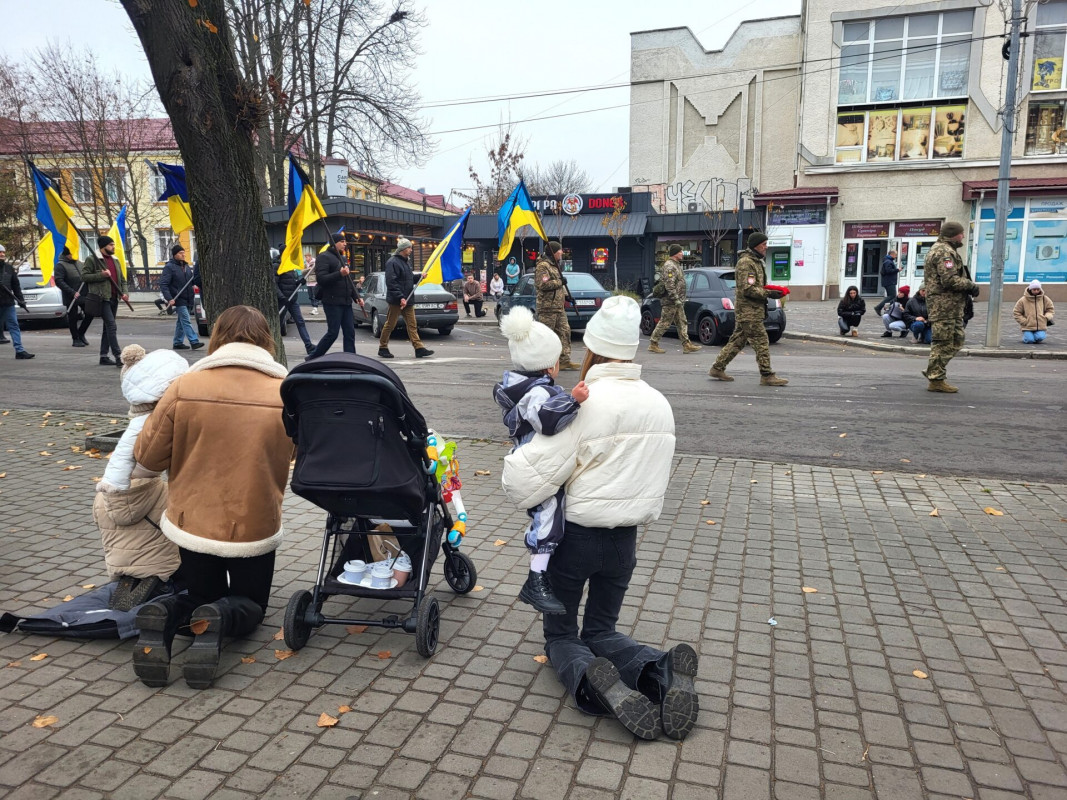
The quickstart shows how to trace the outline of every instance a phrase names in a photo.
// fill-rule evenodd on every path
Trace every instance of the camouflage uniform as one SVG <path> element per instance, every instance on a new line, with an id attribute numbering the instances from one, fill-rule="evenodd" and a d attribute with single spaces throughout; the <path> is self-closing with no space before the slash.
<path id="1" fill-rule="evenodd" d="M 964 326 L 964 310 L 967 297 L 979 287 L 970 278 L 957 249 L 959 245 L 944 237 L 940 237 L 927 254 L 924 264 L 924 283 L 927 294 L 927 302 L 932 332 L 932 340 L 928 366 L 924 374 L 931 381 L 945 381 L 948 363 L 962 347 L 965 341 Z"/>
<path id="2" fill-rule="evenodd" d="M 674 258 L 668 258 L 661 267 L 661 280 L 666 291 L 665 296 L 661 298 L 661 318 L 652 334 L 650 343 L 657 346 L 661 337 L 672 324 L 676 326 L 679 338 L 684 345 L 689 345 L 688 324 L 685 311 L 686 290 L 684 274 L 680 264 Z"/>
<path id="3" fill-rule="evenodd" d="M 750 248 L 741 252 L 735 272 L 736 281 L 735 322 L 734 330 L 729 340 L 720 352 L 712 368 L 717 371 L 722 371 L 747 343 L 752 345 L 762 377 L 774 375 L 770 362 L 769 340 L 764 323 L 767 299 L 765 273 L 762 255 Z"/>
<path id="4" fill-rule="evenodd" d="M 560 339 L 562 347 L 560 359 L 561 366 L 571 362 L 571 332 L 566 313 L 565 306 L 566 291 L 564 287 L 562 274 L 558 265 L 547 252 L 542 254 L 535 267 L 534 280 L 536 291 L 536 305 L 538 321 L 550 328 Z"/>

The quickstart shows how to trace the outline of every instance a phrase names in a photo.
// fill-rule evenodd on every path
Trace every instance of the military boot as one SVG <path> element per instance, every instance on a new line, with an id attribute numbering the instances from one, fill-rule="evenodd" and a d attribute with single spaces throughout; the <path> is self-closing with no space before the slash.
<path id="1" fill-rule="evenodd" d="M 733 377 L 729 375 L 722 369 L 713 366 L 709 371 L 709 376 L 717 380 L 724 381 L 734 381 Z"/>
<path id="2" fill-rule="evenodd" d="M 768 386 L 784 386 L 788 384 L 788 380 L 777 376 L 773 373 L 761 376 L 761 385 Z"/>
<path id="3" fill-rule="evenodd" d="M 565 362 L 561 362 L 560 367 L 560 371 L 577 371 L 581 369 L 581 365 L 569 360 Z"/>
<path id="4" fill-rule="evenodd" d="M 661 354 L 667 353 L 664 349 L 660 347 L 658 341 L 651 340 L 647 351 L 654 353 Z"/>
<path id="5" fill-rule="evenodd" d="M 701 350 L 703 346 L 695 344 L 690 341 L 686 341 L 683 346 L 683 354 L 689 354 L 697 352 Z"/>
<path id="6" fill-rule="evenodd" d="M 954 393 L 958 392 L 958 388 L 948 383 L 943 379 L 938 380 L 929 380 L 927 391 L 931 392 L 946 393 Z"/>

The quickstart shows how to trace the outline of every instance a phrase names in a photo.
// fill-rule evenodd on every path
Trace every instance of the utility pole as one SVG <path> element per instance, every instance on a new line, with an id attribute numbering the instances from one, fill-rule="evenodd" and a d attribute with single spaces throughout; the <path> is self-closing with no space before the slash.
<path id="1" fill-rule="evenodd" d="M 1010 170 L 1015 128 L 1016 96 L 1020 51 L 1020 27 L 1023 20 L 1022 15 L 1021 0 L 1012 0 L 1007 75 L 1004 103 L 1000 113 L 1002 123 L 1000 159 L 995 207 L 995 222 L 990 279 L 986 337 L 986 347 L 1000 347 L 1000 323 L 1006 249 L 1006 229 L 1009 207 Z M 980 229 L 980 209 L 973 233 L 976 237 Z"/>

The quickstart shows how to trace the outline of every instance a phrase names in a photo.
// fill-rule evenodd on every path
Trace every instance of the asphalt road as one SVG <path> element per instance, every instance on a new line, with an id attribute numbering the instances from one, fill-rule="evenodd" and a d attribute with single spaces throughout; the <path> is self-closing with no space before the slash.
<path id="1" fill-rule="evenodd" d="M 783 388 L 760 387 L 754 357 L 746 351 L 729 366 L 735 383 L 712 382 L 706 375 L 718 348 L 683 357 L 676 340 L 666 339 L 668 354 L 658 356 L 639 350 L 645 378 L 667 396 L 675 410 L 679 452 L 800 463 L 1030 481 L 1067 482 L 1067 438 L 1064 409 L 1067 398 L 1067 361 L 961 358 L 952 363 L 950 379 L 962 390 L 956 395 L 938 395 L 925 392 L 923 347 L 910 354 L 884 354 L 827 344 L 783 340 L 772 348 L 772 364 L 791 384 Z M 416 362 L 405 338 L 395 337 L 391 349 L 397 357 L 391 363 L 432 425 L 446 434 L 504 439 L 504 431 L 490 389 L 510 362 L 505 341 L 493 326 L 458 326 L 448 338 L 426 331 L 424 340 L 437 356 Z M 31 361 L 15 361 L 9 345 L 0 347 L 0 407 L 103 411 L 120 417 L 125 411 L 116 369 L 97 365 L 97 327 L 90 330 L 91 348 L 72 349 L 66 329 L 27 330 L 24 344 L 39 357 Z M 172 323 L 162 320 L 119 320 L 120 343 L 138 342 L 150 350 L 170 346 Z M 357 351 L 374 356 L 377 346 L 366 327 L 356 330 Z M 303 349 L 292 328 L 286 344 L 290 365 L 303 358 Z M 321 319 L 312 318 L 309 331 L 315 339 L 326 329 Z M 585 352 L 575 337 L 575 359 Z M 573 380 L 575 373 L 564 373 L 564 385 Z"/>

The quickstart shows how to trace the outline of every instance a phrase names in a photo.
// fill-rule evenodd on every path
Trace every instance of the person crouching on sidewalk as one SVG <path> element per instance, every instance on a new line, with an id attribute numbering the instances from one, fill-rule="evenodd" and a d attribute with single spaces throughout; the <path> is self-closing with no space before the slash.
<path id="1" fill-rule="evenodd" d="M 1013 310 L 1013 317 L 1020 326 L 1024 343 L 1031 344 L 1044 342 L 1047 337 L 1047 327 L 1054 324 L 1054 304 L 1044 293 L 1040 281 L 1035 279 L 1029 285 L 1024 295 L 1016 303 Z"/>

